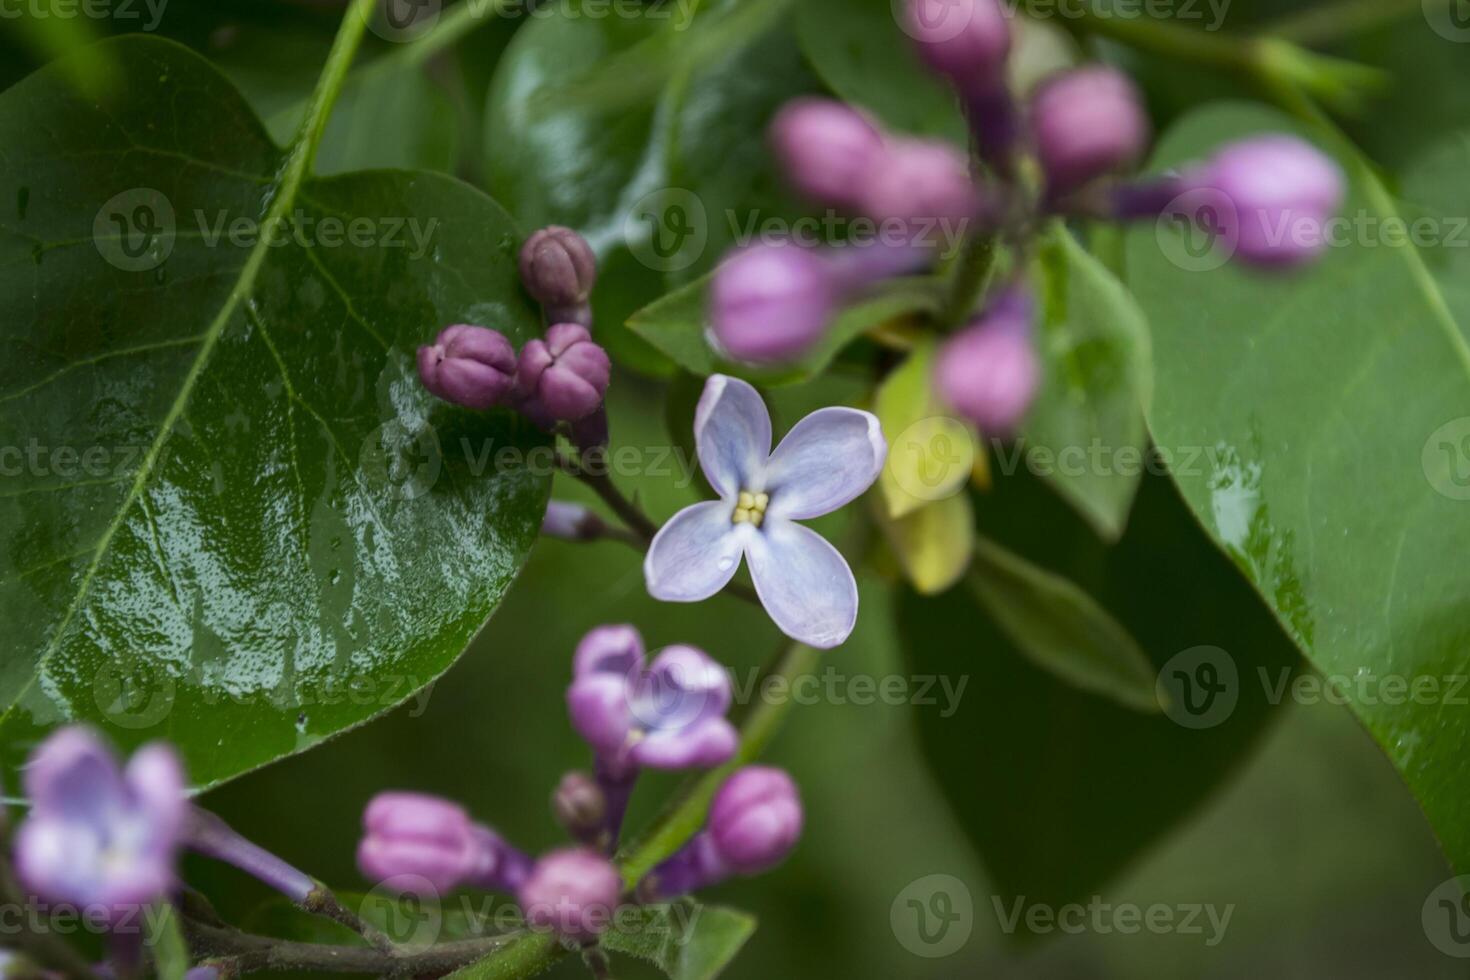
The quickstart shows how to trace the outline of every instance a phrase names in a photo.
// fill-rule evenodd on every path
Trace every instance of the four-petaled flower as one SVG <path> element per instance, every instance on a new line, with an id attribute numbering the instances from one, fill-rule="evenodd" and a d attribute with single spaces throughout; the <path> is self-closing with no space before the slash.
<path id="1" fill-rule="evenodd" d="M 574 679 L 566 694 L 572 724 L 596 751 L 600 764 L 612 773 L 623 773 L 638 767 L 673 769 L 716 766 L 732 757 L 738 745 L 738 734 L 724 716 L 731 702 L 731 684 L 725 669 L 702 651 L 688 646 L 668 646 L 646 669 L 643 641 L 632 626 L 604 626 L 593 630 L 579 643 L 574 662 Z"/>
<path id="2" fill-rule="evenodd" d="M 878 419 L 870 413 L 843 407 L 825 407 L 803 418 L 771 452 L 771 419 L 757 391 L 746 382 L 722 375 L 710 376 L 695 414 L 696 448 L 703 472 L 721 499 L 695 504 L 674 515 L 655 536 L 644 562 L 649 594 L 664 601 L 693 602 L 710 597 L 732 580 L 743 553 L 760 600 L 776 624 L 786 635 L 815 648 L 831 648 L 843 643 L 856 623 L 858 596 L 854 577 L 842 554 L 818 534 L 795 522 L 831 513 L 862 494 L 876 480 L 888 452 Z"/>
<path id="3" fill-rule="evenodd" d="M 15 851 L 17 870 L 24 884 L 43 899 L 105 909 L 108 915 L 121 916 L 160 897 L 175 885 L 174 867 L 187 805 L 182 768 L 174 750 L 162 744 L 146 745 L 135 754 L 123 771 L 107 747 L 88 729 L 73 727 L 58 730 L 37 749 L 24 773 L 25 787 L 33 807 L 17 832 Z"/>

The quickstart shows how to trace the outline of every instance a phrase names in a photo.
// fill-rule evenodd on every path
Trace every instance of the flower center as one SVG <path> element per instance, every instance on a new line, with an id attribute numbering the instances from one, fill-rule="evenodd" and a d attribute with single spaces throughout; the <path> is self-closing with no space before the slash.
<path id="1" fill-rule="evenodd" d="M 732 518 L 733 524 L 749 523 L 756 527 L 760 527 L 764 519 L 770 496 L 766 493 L 753 493 L 746 491 L 740 491 L 737 500 L 737 505 Z"/>

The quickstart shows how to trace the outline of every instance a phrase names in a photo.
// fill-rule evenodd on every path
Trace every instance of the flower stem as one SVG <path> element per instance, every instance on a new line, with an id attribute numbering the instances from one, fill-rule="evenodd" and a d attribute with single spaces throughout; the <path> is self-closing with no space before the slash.
<path id="1" fill-rule="evenodd" d="M 974 310 L 988 285 L 994 267 L 997 249 L 995 236 L 986 232 L 973 235 L 967 240 L 952 277 L 950 293 L 942 315 L 942 326 L 951 329 L 961 326 Z"/>
<path id="2" fill-rule="evenodd" d="M 1305 45 L 1321 46 L 1377 28 L 1423 10 L 1423 0 L 1341 0 L 1337 3 L 1325 5 L 1285 17 L 1270 24 L 1263 30 L 1266 35 Z M 1437 0 L 1445 7 L 1459 0 Z"/>

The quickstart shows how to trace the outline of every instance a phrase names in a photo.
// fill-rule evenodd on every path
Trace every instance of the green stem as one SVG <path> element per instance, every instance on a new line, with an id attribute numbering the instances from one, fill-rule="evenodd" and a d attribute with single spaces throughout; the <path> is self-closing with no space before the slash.
<path id="1" fill-rule="evenodd" d="M 278 186 L 294 190 L 310 172 L 325 126 L 341 90 L 373 11 L 374 0 L 354 0 L 345 13 L 297 134 L 294 139 Z"/>

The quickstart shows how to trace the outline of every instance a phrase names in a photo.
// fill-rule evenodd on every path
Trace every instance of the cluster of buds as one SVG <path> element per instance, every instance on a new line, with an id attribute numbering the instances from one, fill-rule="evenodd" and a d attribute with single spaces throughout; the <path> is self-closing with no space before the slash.
<path id="1" fill-rule="evenodd" d="M 629 625 L 594 628 L 577 646 L 567 698 L 571 724 L 593 750 L 594 772 L 567 772 L 552 795 L 552 814 L 577 843 L 551 851 L 534 860 L 450 801 L 415 793 L 385 792 L 372 800 L 364 814 L 364 835 L 358 850 L 359 869 L 373 882 L 405 892 L 437 897 L 462 886 L 515 894 L 526 922 L 577 943 L 592 943 L 614 920 L 616 910 L 627 900 L 646 902 L 672 898 L 714 885 L 734 875 L 754 875 L 776 867 L 797 844 L 803 815 L 794 782 L 782 771 L 756 765 L 736 770 L 716 794 L 706 828 L 640 883 L 629 897 L 622 874 L 612 860 L 626 808 L 640 770 L 708 769 L 731 761 L 740 737 L 725 716 L 733 694 L 727 672 L 704 652 L 688 646 L 670 646 L 648 663 L 640 634 Z"/>
<path id="2" fill-rule="evenodd" d="M 1008 84 L 1013 15 L 1000 0 L 907 0 L 904 26 L 924 63 L 951 85 L 970 122 L 975 166 L 948 144 L 888 134 L 861 112 L 837 101 L 802 97 L 784 106 L 770 126 L 771 147 L 789 183 L 814 204 L 921 228 L 959 221 L 966 235 L 997 236 L 1024 249 L 1027 237 L 1048 218 L 1205 221 L 1233 258 L 1250 265 L 1271 268 L 1297 266 L 1318 254 L 1326 238 L 1319 231 L 1341 205 L 1344 179 L 1332 160 L 1299 138 L 1274 134 L 1224 146 L 1213 159 L 1153 181 L 1126 180 L 1147 149 L 1152 131 L 1140 95 L 1128 76 L 1103 64 L 1058 71 L 1021 99 Z M 936 248 L 917 233 L 903 244 L 819 249 L 767 244 L 743 249 L 724 261 L 712 282 L 710 320 L 713 341 L 731 357 L 757 363 L 791 360 L 818 344 L 841 305 L 878 278 L 915 271 L 933 260 Z M 955 411 L 989 434 L 1006 435 L 1022 421 L 1040 383 L 1041 369 L 1033 335 L 1034 304 L 1019 281 L 1005 285 L 942 346 L 936 361 L 935 387 Z"/>
<path id="3" fill-rule="evenodd" d="M 424 386 L 440 399 L 471 408 L 511 407 L 548 432 L 566 422 L 580 446 L 601 445 L 607 440 L 603 405 L 612 367 L 605 350 L 592 340 L 589 296 L 596 277 L 596 259 L 585 240 L 569 228 L 547 227 L 530 236 L 520 254 L 520 272 L 523 285 L 544 308 L 551 324 L 544 338 L 531 340 L 518 352 L 498 329 L 457 323 L 442 330 L 433 344 L 418 348 L 418 372 Z"/>

